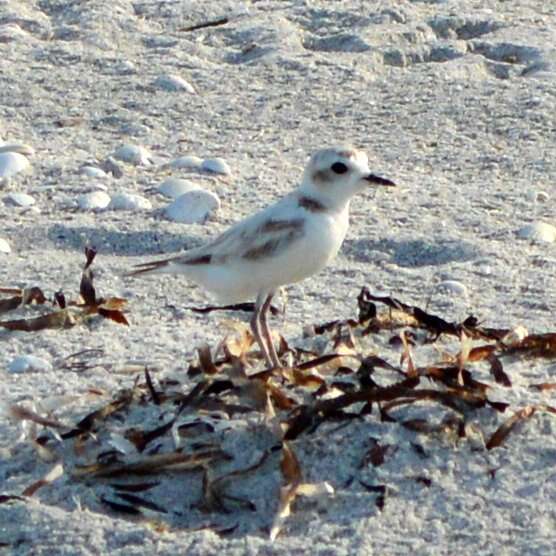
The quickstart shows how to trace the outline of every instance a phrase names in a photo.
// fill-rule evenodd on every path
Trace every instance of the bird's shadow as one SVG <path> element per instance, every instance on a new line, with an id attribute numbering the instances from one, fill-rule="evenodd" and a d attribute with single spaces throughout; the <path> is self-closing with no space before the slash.
<path id="1" fill-rule="evenodd" d="M 437 266 L 453 262 L 465 262 L 473 260 L 482 255 L 476 245 L 468 242 L 457 240 L 439 238 L 430 240 L 418 239 L 397 241 L 389 239 L 373 240 L 366 239 L 346 240 L 343 250 L 346 258 L 361 262 L 375 262 L 379 254 L 386 254 L 390 256 L 390 261 L 400 267 L 414 267 Z"/>
<path id="2" fill-rule="evenodd" d="M 51 226 L 46 233 L 49 240 L 56 245 L 66 249 L 80 251 L 87 245 L 93 246 L 100 252 L 115 255 L 132 256 L 153 255 L 178 252 L 202 245 L 203 240 L 196 236 L 182 232 L 178 234 L 170 233 L 166 231 L 149 229 L 144 231 L 131 230 L 127 231 L 120 231 L 101 226 L 93 227 L 69 227 L 58 223 Z"/>

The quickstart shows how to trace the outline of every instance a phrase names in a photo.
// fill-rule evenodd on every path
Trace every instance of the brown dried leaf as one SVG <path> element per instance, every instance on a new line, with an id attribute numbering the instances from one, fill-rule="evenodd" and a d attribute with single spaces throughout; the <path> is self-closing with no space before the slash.
<path id="1" fill-rule="evenodd" d="M 481 345 L 483 346 L 478 346 L 471 349 L 468 355 L 468 361 L 475 362 L 482 361 L 489 358 L 491 354 L 492 354 L 499 348 L 495 345 Z"/>
<path id="2" fill-rule="evenodd" d="M 197 348 L 199 363 L 202 373 L 210 375 L 215 374 L 219 372 L 213 361 L 211 352 L 209 344 L 205 344 L 198 348 Z"/>
<path id="3" fill-rule="evenodd" d="M 386 485 L 371 485 L 359 479 L 359 483 L 369 492 L 378 493 L 377 499 L 375 500 L 375 504 L 377 508 L 381 511 L 383 510 L 385 504 L 385 500 L 387 489 Z"/>
<path id="4" fill-rule="evenodd" d="M 556 390 L 556 382 L 552 383 L 546 383 L 530 384 L 529 387 L 540 391 L 547 391 Z"/>
<path id="5" fill-rule="evenodd" d="M 151 489 L 161 484 L 158 481 L 156 482 L 141 483 L 127 484 L 121 484 L 115 483 L 109 484 L 112 488 L 119 491 L 132 492 L 142 492 Z"/>
<path id="6" fill-rule="evenodd" d="M 556 333 L 546 333 L 544 334 L 532 334 L 526 337 L 521 341 L 507 348 L 504 352 L 511 354 L 520 354 L 532 357 L 542 357 L 551 358 L 556 357 Z"/>
<path id="7" fill-rule="evenodd" d="M 270 531 L 270 538 L 271 542 L 275 540 L 280 531 L 285 520 L 291 514 L 291 505 L 297 495 L 298 488 L 301 484 L 302 476 L 300 464 L 295 454 L 288 443 L 284 442 L 282 446 L 282 458 L 280 467 L 285 483 L 280 490 L 280 499 L 277 513 Z"/>
<path id="8" fill-rule="evenodd" d="M 30 497 L 38 490 L 44 486 L 50 484 L 63 475 L 64 469 L 62 463 L 58 463 L 41 479 L 35 482 L 29 486 L 22 492 L 22 496 Z"/>
<path id="9" fill-rule="evenodd" d="M 392 447 L 391 445 L 387 444 L 382 445 L 375 439 L 371 437 L 371 446 L 366 452 L 361 463 L 361 467 L 371 464 L 375 467 L 381 466 L 385 461 L 385 457 Z"/>
<path id="10" fill-rule="evenodd" d="M 69 428 L 65 424 L 57 420 L 43 417 L 38 414 L 37 413 L 17 404 L 13 404 L 9 406 L 9 413 L 12 418 L 22 421 L 28 420 L 46 427 L 59 428 Z"/>
<path id="11" fill-rule="evenodd" d="M 136 508 L 145 508 L 151 511 L 162 513 L 168 513 L 168 510 L 157 504 L 151 501 L 133 494 L 124 492 L 116 492 L 117 496 L 132 505 Z"/>
<path id="12" fill-rule="evenodd" d="M 129 429 L 125 434 L 126 439 L 133 443 L 139 452 L 143 452 L 149 443 L 158 438 L 166 434 L 171 429 L 176 419 L 174 416 L 170 421 L 151 430 L 147 431 L 143 431 L 135 429 Z"/>
<path id="13" fill-rule="evenodd" d="M 320 376 L 310 373 L 304 372 L 298 368 L 286 368 L 282 370 L 282 376 L 292 383 L 297 386 L 308 388 L 317 388 L 326 386 L 326 381 Z"/>
<path id="14" fill-rule="evenodd" d="M 26 500 L 22 497 L 17 495 L 0 495 L 0 504 L 2 504 L 17 500 L 22 501 Z M 2 546 L 1 543 L 0 546 Z"/>
<path id="15" fill-rule="evenodd" d="M 500 446 L 517 424 L 533 416 L 537 409 L 537 406 L 528 406 L 516 412 L 500 426 L 498 428 L 493 434 L 487 443 L 485 447 L 489 450 Z"/>
<path id="16" fill-rule="evenodd" d="M 79 320 L 75 314 L 65 309 L 37 317 L 26 319 L 21 319 L 9 321 L 0 321 L 0 326 L 9 330 L 25 331 L 30 332 L 38 331 L 46 329 L 61 329 L 73 327 Z"/>
<path id="17" fill-rule="evenodd" d="M 111 510 L 129 515 L 142 515 L 141 511 L 137 508 L 128 504 L 124 504 L 109 500 L 105 496 L 101 496 L 100 501 L 111 509 Z"/>
<path id="18" fill-rule="evenodd" d="M 492 353 L 488 356 L 488 360 L 490 364 L 490 371 L 494 378 L 497 384 L 501 384 L 506 387 L 511 387 L 512 385 L 510 378 L 504 370 L 502 363 L 498 357 Z"/>
<path id="19" fill-rule="evenodd" d="M 129 322 L 127 320 L 125 316 L 121 311 L 117 310 L 113 310 L 107 309 L 102 306 L 98 307 L 98 314 L 105 318 L 107 318 L 113 321 L 124 325 L 129 326 Z"/>
<path id="20" fill-rule="evenodd" d="M 304 363 L 297 365 L 297 369 L 304 371 L 327 364 L 334 360 L 343 356 L 342 354 L 338 353 L 330 353 L 332 354 L 327 354 L 310 360 Z"/>
<path id="21" fill-rule="evenodd" d="M 122 410 L 128 406 L 132 401 L 134 396 L 134 390 L 124 390 L 119 393 L 119 396 L 108 404 L 90 413 L 79 422 L 74 429 L 62 435 L 62 438 L 66 439 L 81 435 L 84 432 L 90 431 L 100 421 L 104 420 L 114 413 Z"/>
<path id="22" fill-rule="evenodd" d="M 128 475 L 132 474 L 141 475 L 155 474 L 165 470 L 172 471 L 191 471 L 199 469 L 211 462 L 223 459 L 230 459 L 230 456 L 218 448 L 214 448 L 190 454 L 186 454 L 179 452 L 149 455 L 137 461 L 120 463 L 108 464 L 97 463 L 89 465 L 77 466 L 72 474 L 77 478 L 86 477 L 112 477 L 120 475 Z"/>
<path id="23" fill-rule="evenodd" d="M 7 299 L 0 299 L 0 314 L 14 310 L 18 308 L 22 303 L 22 298 L 19 294 L 15 296 Z"/>

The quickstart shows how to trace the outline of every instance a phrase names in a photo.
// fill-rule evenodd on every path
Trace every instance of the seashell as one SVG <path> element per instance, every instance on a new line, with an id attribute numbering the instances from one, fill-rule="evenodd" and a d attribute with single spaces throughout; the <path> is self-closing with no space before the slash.
<path id="1" fill-rule="evenodd" d="M 105 171 L 100 168 L 86 165 L 80 168 L 79 173 L 82 175 L 92 178 L 102 179 L 108 177 L 108 175 Z"/>
<path id="2" fill-rule="evenodd" d="M 23 155 L 17 152 L 0 152 L 0 179 L 5 178 L 9 178 L 18 173 L 28 168 L 30 164 L 27 158 Z"/>
<path id="3" fill-rule="evenodd" d="M 11 253 L 11 248 L 7 240 L 0 238 L 0 253 L 4 253 L 7 254 Z"/>
<path id="4" fill-rule="evenodd" d="M 45 372 L 53 370 L 51 363 L 44 359 L 30 355 L 23 355 L 15 358 L 8 364 L 8 371 L 12 373 L 22 373 L 30 371 L 41 371 Z"/>
<path id="5" fill-rule="evenodd" d="M 453 280 L 444 280 L 437 285 L 437 289 L 442 291 L 448 294 L 460 296 L 465 297 L 468 295 L 468 291 L 465 285 L 459 281 Z"/>
<path id="6" fill-rule="evenodd" d="M 141 210 L 150 210 L 152 206 L 151 202 L 146 198 L 140 195 L 136 194 L 124 192 L 114 195 L 111 199 L 107 208 L 110 210 L 134 211 Z"/>
<path id="7" fill-rule="evenodd" d="M 81 210 L 100 210 L 106 208 L 110 204 L 111 200 L 110 196 L 103 191 L 95 191 L 78 196 L 78 205 Z"/>
<path id="8" fill-rule="evenodd" d="M 30 146 L 25 144 L 11 143 L 4 143 L 0 145 L 0 153 L 13 152 L 21 154 L 27 156 L 31 156 L 35 154 L 34 149 Z"/>
<path id="9" fill-rule="evenodd" d="M 517 232 L 518 236 L 525 239 L 529 239 L 535 241 L 546 242 L 550 243 L 556 241 L 556 226 L 542 222 L 536 222 L 531 224 L 530 224 L 523 227 Z"/>
<path id="10" fill-rule="evenodd" d="M 115 69 L 116 72 L 121 75 L 130 75 L 136 73 L 136 67 L 134 63 L 130 61 L 126 60 L 122 60 L 116 64 Z"/>
<path id="11" fill-rule="evenodd" d="M 27 194 L 23 193 L 10 193 L 4 197 L 4 203 L 10 206 L 29 207 L 35 204 L 35 199 L 31 196 Z"/>
<path id="12" fill-rule="evenodd" d="M 180 76 L 171 74 L 167 75 L 162 75 L 157 78 L 154 82 L 154 86 L 160 89 L 171 92 L 180 92 L 184 91 L 193 94 L 197 93 L 196 92 L 192 85 Z"/>
<path id="13" fill-rule="evenodd" d="M 186 168 L 200 169 L 202 167 L 203 161 L 201 158 L 194 156 L 183 156 L 173 160 L 169 165 L 173 168 L 179 169 Z"/>
<path id="14" fill-rule="evenodd" d="M 212 213 L 220 208 L 220 201 L 217 195 L 211 192 L 201 189 L 196 189 L 183 194 L 166 207 L 165 213 L 168 218 L 173 221 L 187 224 L 200 223 L 204 223 Z"/>
<path id="15" fill-rule="evenodd" d="M 158 188 L 158 192 L 168 198 L 175 199 L 188 192 L 194 190 L 201 189 L 200 187 L 193 183 L 181 178 L 174 177 L 170 177 L 163 181 Z"/>
<path id="16" fill-rule="evenodd" d="M 152 155 L 145 147 L 136 145 L 124 144 L 113 153 L 113 158 L 132 164 L 146 166 L 151 165 L 152 161 Z"/>
<path id="17" fill-rule="evenodd" d="M 204 159 L 201 166 L 202 170 L 218 174 L 229 176 L 231 175 L 231 170 L 226 161 L 221 158 Z"/>

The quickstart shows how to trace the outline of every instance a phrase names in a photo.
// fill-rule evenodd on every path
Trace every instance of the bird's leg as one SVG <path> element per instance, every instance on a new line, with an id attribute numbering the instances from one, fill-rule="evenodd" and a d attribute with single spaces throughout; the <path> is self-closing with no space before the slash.
<path id="1" fill-rule="evenodd" d="M 261 314 L 264 304 L 266 298 L 266 294 L 262 294 L 257 297 L 253 314 L 250 323 L 251 329 L 255 339 L 260 348 L 263 355 L 269 368 L 274 366 L 274 363 L 265 344 L 261 335 L 261 324 L 260 320 Z"/>
<path id="2" fill-rule="evenodd" d="M 271 333 L 267 321 L 267 314 L 270 307 L 271 301 L 274 294 L 272 293 L 267 296 L 267 297 L 262 306 L 260 315 L 260 319 L 263 335 L 266 342 L 271 361 L 272 361 L 272 366 L 277 367 L 282 367 L 278 357 L 275 347 L 273 343 Z"/>

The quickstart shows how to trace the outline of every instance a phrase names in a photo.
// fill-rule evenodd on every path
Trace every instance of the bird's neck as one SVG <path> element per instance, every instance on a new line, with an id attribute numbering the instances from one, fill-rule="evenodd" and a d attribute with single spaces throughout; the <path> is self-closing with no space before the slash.
<path id="1" fill-rule="evenodd" d="M 300 206 L 312 212 L 318 212 L 341 213 L 349 211 L 350 198 L 340 198 L 336 195 L 324 191 L 320 188 L 316 188 L 313 184 L 304 182 L 296 192 Z"/>

